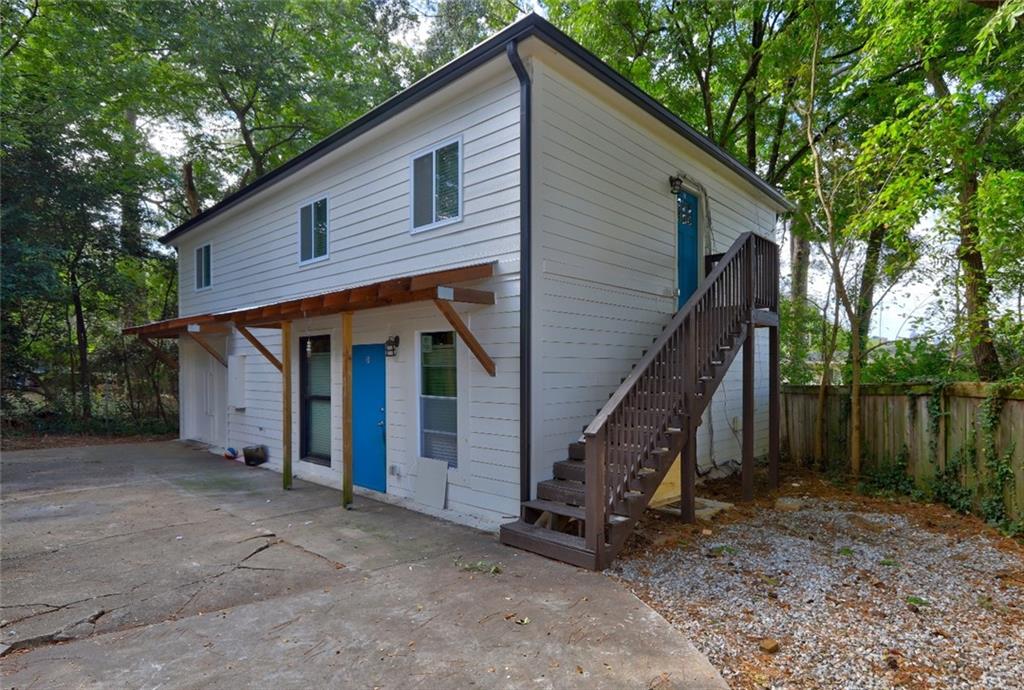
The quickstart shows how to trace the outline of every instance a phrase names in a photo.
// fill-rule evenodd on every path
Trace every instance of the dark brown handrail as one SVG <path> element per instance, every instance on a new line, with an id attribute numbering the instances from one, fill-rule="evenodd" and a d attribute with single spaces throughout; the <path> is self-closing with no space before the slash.
<path id="1" fill-rule="evenodd" d="M 586 454 L 586 529 L 587 545 L 601 563 L 604 546 L 604 526 L 609 515 L 622 507 L 632 480 L 639 476 L 642 460 L 662 441 L 665 431 L 677 415 L 692 420 L 702 413 L 711 396 L 697 396 L 704 380 L 709 380 L 720 361 L 722 346 L 733 346 L 729 339 L 745 324 L 750 324 L 755 308 L 777 311 L 778 247 L 768 239 L 749 232 L 740 236 L 718 262 L 584 431 Z"/>

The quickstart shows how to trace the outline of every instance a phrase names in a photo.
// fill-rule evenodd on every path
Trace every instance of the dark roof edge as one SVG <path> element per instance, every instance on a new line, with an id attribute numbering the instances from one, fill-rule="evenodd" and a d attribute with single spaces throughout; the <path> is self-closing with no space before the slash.
<path id="1" fill-rule="evenodd" d="M 165 245 L 251 196 L 263 188 L 285 177 L 419 102 L 438 88 L 444 86 L 503 53 L 509 40 L 521 40 L 534 34 L 622 94 L 637 105 L 744 178 L 782 207 L 792 209 L 793 205 L 776 189 L 748 169 L 732 156 L 690 126 L 542 17 L 531 13 L 379 105 L 298 155 L 165 234 L 158 240 Z"/>

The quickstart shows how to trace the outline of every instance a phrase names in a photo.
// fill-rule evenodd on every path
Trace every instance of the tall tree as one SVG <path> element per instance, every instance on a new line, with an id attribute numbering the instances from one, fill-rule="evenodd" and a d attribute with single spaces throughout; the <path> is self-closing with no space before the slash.
<path id="1" fill-rule="evenodd" d="M 979 190 L 986 180 L 995 186 L 1014 179 L 1001 173 L 1020 168 L 1024 158 L 1024 129 L 1020 125 L 1024 110 L 1024 88 L 1019 77 L 1024 70 L 1024 32 L 1019 24 L 1024 12 L 1024 1 L 1011 0 L 994 11 L 991 4 L 933 0 L 910 4 L 881 0 L 865 0 L 862 13 L 866 33 L 865 59 L 852 78 L 868 78 L 891 69 L 894 62 L 912 60 L 923 63 L 924 79 L 907 88 L 891 121 L 895 123 L 928 118 L 929 126 L 916 136 L 927 134 L 932 169 L 945 172 L 932 192 L 932 203 L 940 210 L 944 221 L 940 226 L 955 228 L 966 315 L 964 327 L 978 375 L 983 380 L 999 379 L 1003 371 L 992 333 L 993 289 L 982 249 L 985 243 L 979 216 Z M 904 167 L 902 174 L 915 175 L 916 171 Z"/>

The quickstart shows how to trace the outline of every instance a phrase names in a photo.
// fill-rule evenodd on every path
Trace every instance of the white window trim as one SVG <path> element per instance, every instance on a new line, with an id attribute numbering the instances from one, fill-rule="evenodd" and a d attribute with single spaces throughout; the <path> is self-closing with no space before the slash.
<path id="1" fill-rule="evenodd" d="M 462 377 L 465 367 L 460 356 L 462 348 L 460 346 L 461 340 L 457 332 L 448 325 L 435 328 L 426 328 L 415 331 L 416 344 L 415 363 L 416 389 L 415 403 L 416 411 L 416 452 L 418 458 L 447 462 L 434 458 L 430 458 L 423 453 L 422 392 L 422 334 L 449 331 L 454 333 L 454 339 L 456 359 L 456 421 L 458 429 L 456 433 L 456 466 L 448 466 L 449 475 L 457 476 L 464 471 L 464 465 L 466 453 L 462 441 L 464 437 L 463 402 L 463 396 L 462 392 L 464 388 Z"/>
<path id="2" fill-rule="evenodd" d="M 409 158 L 409 222 L 410 234 L 416 234 L 459 222 L 463 219 L 464 177 L 464 153 L 463 136 L 460 134 L 456 136 L 416 151 Z M 438 150 L 453 143 L 458 143 L 458 192 L 457 213 L 455 217 L 438 221 L 422 226 L 415 226 L 414 204 L 415 200 L 414 169 L 415 160 L 429 153 L 434 154 Z M 432 217 L 436 217 L 436 202 L 437 196 L 435 187 L 432 202 Z M 432 181 L 436 181 L 436 154 L 432 158 Z"/>
<path id="3" fill-rule="evenodd" d="M 204 292 L 212 289 L 213 281 L 213 262 L 212 243 L 208 242 L 194 248 L 193 253 L 194 269 L 193 284 L 194 292 Z M 200 262 L 196 259 L 197 252 L 206 247 L 210 248 L 210 282 L 205 286 L 200 288 L 196 286 L 199 270 L 200 272 Z"/>
<path id="4" fill-rule="evenodd" d="M 331 206 L 329 196 L 326 194 L 312 197 L 300 202 L 297 208 L 296 213 L 298 231 L 297 232 L 297 255 L 299 259 L 298 266 L 305 266 L 328 260 L 330 256 L 331 226 L 330 216 Z M 326 253 L 322 256 L 316 256 L 306 260 L 302 260 L 302 237 L 301 214 L 304 207 L 312 205 L 321 200 L 325 201 L 327 226 Z"/>

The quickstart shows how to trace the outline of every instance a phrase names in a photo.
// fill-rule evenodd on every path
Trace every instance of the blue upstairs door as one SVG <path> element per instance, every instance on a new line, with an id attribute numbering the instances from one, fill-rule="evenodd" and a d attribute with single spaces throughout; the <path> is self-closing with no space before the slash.
<path id="1" fill-rule="evenodd" d="M 678 307 L 682 306 L 697 288 L 699 267 L 698 252 L 698 201 L 695 195 L 680 191 L 677 195 L 677 227 L 678 239 L 677 266 L 678 276 L 677 281 L 679 290 Z"/>
<path id="2" fill-rule="evenodd" d="M 353 440 L 353 483 L 362 487 L 386 493 L 386 403 L 385 348 L 383 344 L 353 345 L 352 373 L 353 377 L 353 410 L 352 418 Z"/>

